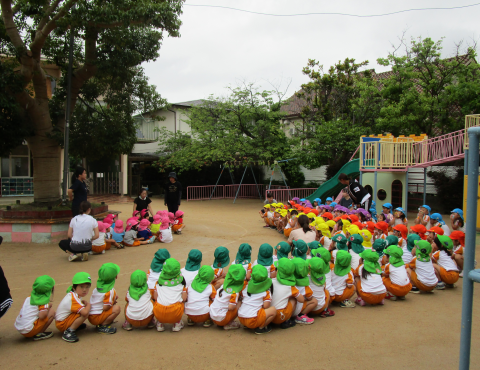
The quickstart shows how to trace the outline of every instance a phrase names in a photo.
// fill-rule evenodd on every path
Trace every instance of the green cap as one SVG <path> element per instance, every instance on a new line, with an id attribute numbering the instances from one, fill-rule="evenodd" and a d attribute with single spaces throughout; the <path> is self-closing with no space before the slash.
<path id="1" fill-rule="evenodd" d="M 168 250 L 163 248 L 158 250 L 155 254 L 150 266 L 151 270 L 158 273 L 162 271 L 163 267 L 164 264 L 167 259 L 170 258 L 170 254 Z"/>
<path id="2" fill-rule="evenodd" d="M 120 267 L 113 263 L 104 263 L 100 268 L 98 272 L 98 278 L 96 287 L 98 292 L 105 293 L 109 291 L 114 287 L 116 278 L 120 271 Z"/>
<path id="3" fill-rule="evenodd" d="M 287 258 L 282 258 L 278 260 L 277 275 L 277 280 L 280 284 L 290 286 L 295 286 L 296 282 L 295 275 L 294 277 L 295 266 L 293 261 Z"/>
<path id="4" fill-rule="evenodd" d="M 409 234 L 407 238 L 407 250 L 411 252 L 414 248 L 416 244 L 415 243 L 416 241 L 421 239 L 421 237 L 417 234 Z"/>
<path id="5" fill-rule="evenodd" d="M 303 240 L 299 240 L 295 241 L 294 239 L 293 244 L 294 248 L 292 252 L 292 256 L 301 258 L 304 260 L 306 260 L 306 254 L 308 250 L 308 246 Z"/>
<path id="6" fill-rule="evenodd" d="M 269 244 L 265 243 L 261 245 L 259 249 L 257 261 L 259 265 L 266 266 L 271 266 L 273 263 L 273 247 Z"/>
<path id="7" fill-rule="evenodd" d="M 68 293 L 73 290 L 73 285 L 87 284 L 85 283 L 91 284 L 91 277 L 88 273 L 84 272 L 79 272 L 75 274 L 72 280 L 72 285 L 67 289 L 67 293 Z"/>
<path id="8" fill-rule="evenodd" d="M 230 262 L 229 251 L 228 249 L 222 246 L 215 248 L 214 256 L 215 258 L 213 265 L 214 268 L 224 268 L 228 266 Z"/>
<path id="9" fill-rule="evenodd" d="M 369 249 L 365 249 L 360 255 L 360 256 L 363 260 L 364 263 L 363 268 L 367 271 L 374 274 L 381 274 L 382 272 L 381 267 L 378 261 L 379 258 L 377 252 L 373 251 Z"/>
<path id="10" fill-rule="evenodd" d="M 318 240 L 317 242 L 316 240 L 314 241 L 313 241 L 307 244 L 311 251 L 312 250 L 316 249 L 320 247 L 321 247 L 321 245 Z"/>
<path id="11" fill-rule="evenodd" d="M 404 262 L 402 258 L 403 252 L 402 248 L 401 248 L 396 245 L 391 245 L 385 249 L 385 254 L 389 256 L 389 263 L 396 267 L 404 266 Z"/>
<path id="12" fill-rule="evenodd" d="M 146 293 L 148 289 L 147 280 L 147 276 L 145 272 L 141 270 L 136 270 L 131 274 L 130 281 L 129 293 L 130 297 L 137 301 L 139 300 L 142 295 Z"/>
<path id="13" fill-rule="evenodd" d="M 351 244 L 351 248 L 355 253 L 360 254 L 365 249 L 362 244 L 363 244 L 364 240 L 362 236 L 358 234 L 353 234 L 349 239 L 349 240 Z"/>
<path id="14" fill-rule="evenodd" d="M 325 248 L 323 246 L 312 251 L 311 252 L 312 257 L 317 257 L 321 258 L 324 262 L 325 264 L 323 273 L 326 274 L 331 271 L 330 270 L 331 253 Z"/>
<path id="15" fill-rule="evenodd" d="M 246 272 L 244 268 L 241 264 L 234 264 L 229 267 L 228 272 L 224 281 L 223 286 L 223 290 L 228 294 L 240 293 L 242 291 L 244 283 L 246 276 Z"/>
<path id="16" fill-rule="evenodd" d="M 262 293 L 270 289 L 273 280 L 268 277 L 268 272 L 265 266 L 257 264 L 252 268 L 251 279 L 248 284 L 247 289 L 247 293 L 253 294 Z"/>
<path id="17" fill-rule="evenodd" d="M 389 235 L 386 239 L 387 246 L 398 245 L 398 237 L 394 235 Z"/>
<path id="18" fill-rule="evenodd" d="M 186 263 L 185 270 L 190 271 L 195 271 L 199 270 L 201 265 L 202 259 L 202 252 L 197 249 L 193 249 L 189 252 L 188 257 Z"/>
<path id="19" fill-rule="evenodd" d="M 170 286 L 175 286 L 181 284 L 183 280 L 183 276 L 180 273 L 180 264 L 175 258 L 170 258 L 166 260 L 162 270 L 159 277 L 158 282 L 159 285 Z"/>
<path id="20" fill-rule="evenodd" d="M 311 280 L 315 285 L 320 286 L 324 285 L 326 280 L 324 270 L 325 272 L 325 263 L 322 258 L 316 257 L 312 257 L 308 262 L 310 273 Z"/>
<path id="21" fill-rule="evenodd" d="M 343 234 L 339 234 L 335 236 L 331 239 L 336 243 L 336 247 L 339 251 L 340 250 L 348 251 L 347 243 L 347 239 Z"/>
<path id="22" fill-rule="evenodd" d="M 418 261 L 425 262 L 429 262 L 430 260 L 430 255 L 432 251 L 432 247 L 430 243 L 428 241 L 424 240 L 417 240 L 415 241 L 416 251 L 415 249 L 416 256 Z"/>
<path id="23" fill-rule="evenodd" d="M 385 240 L 381 239 L 376 239 L 372 246 L 372 249 L 376 252 L 378 257 L 382 257 L 384 253 L 384 249 L 385 249 L 387 244 Z"/>
<path id="24" fill-rule="evenodd" d="M 215 274 L 214 271 L 212 267 L 207 265 L 203 265 L 199 270 L 199 271 L 192 282 L 191 287 L 191 288 L 199 293 L 202 293 L 213 280 L 215 278 Z"/>
<path id="25" fill-rule="evenodd" d="M 453 242 L 449 236 L 445 235 L 439 235 L 437 234 L 436 236 L 442 245 L 442 246 L 448 250 L 452 250 L 453 248 Z M 438 247 L 440 247 L 439 245 Z"/>
<path id="26" fill-rule="evenodd" d="M 341 250 L 337 252 L 335 262 L 334 269 L 334 273 L 338 276 L 344 276 L 348 274 L 351 270 L 351 263 L 352 257 L 350 253 L 346 251 Z"/>
<path id="27" fill-rule="evenodd" d="M 55 283 L 54 279 L 47 275 L 44 275 L 37 278 L 34 283 L 33 286 L 30 298 L 30 304 L 38 306 L 48 304 L 50 301 L 50 297 Z"/>
<path id="28" fill-rule="evenodd" d="M 293 261 L 295 269 L 294 273 L 295 281 L 296 279 L 295 285 L 298 286 L 308 286 L 309 284 L 308 273 L 308 266 L 307 261 L 301 258 L 294 258 Z"/>
<path id="29" fill-rule="evenodd" d="M 236 257 L 235 262 L 235 264 L 240 264 L 245 265 L 250 263 L 251 261 L 251 256 L 252 248 L 249 244 L 245 243 L 242 243 L 239 247 Z"/>
<path id="30" fill-rule="evenodd" d="M 279 243 L 275 248 L 277 252 L 277 257 L 279 261 L 282 258 L 288 258 L 289 253 L 291 252 L 291 248 L 289 244 L 287 242 L 283 241 Z"/>

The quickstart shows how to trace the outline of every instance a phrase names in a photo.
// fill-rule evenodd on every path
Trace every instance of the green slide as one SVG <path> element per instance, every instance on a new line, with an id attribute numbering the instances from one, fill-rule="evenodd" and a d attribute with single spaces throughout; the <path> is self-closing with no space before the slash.
<path id="1" fill-rule="evenodd" d="M 358 176 L 360 172 L 359 169 L 359 159 L 356 159 L 346 163 L 334 177 L 327 181 L 318 188 L 313 194 L 306 198 L 311 202 L 316 198 L 320 198 L 324 205 L 326 197 L 331 197 L 335 198 L 339 193 L 345 186 L 341 184 L 338 180 L 338 174 L 343 173 L 353 178 Z"/>

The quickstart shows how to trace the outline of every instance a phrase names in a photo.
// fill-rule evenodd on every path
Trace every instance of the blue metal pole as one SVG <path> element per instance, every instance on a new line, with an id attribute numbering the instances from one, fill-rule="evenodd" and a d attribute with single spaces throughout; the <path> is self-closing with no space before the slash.
<path id="1" fill-rule="evenodd" d="M 276 166 L 276 164 L 273 165 L 275 166 L 273 166 L 270 180 L 268 190 L 269 191 L 271 187 L 273 176 Z"/>
<path id="2" fill-rule="evenodd" d="M 360 183 L 362 186 L 363 175 L 362 171 L 360 171 L 360 177 L 359 175 L 360 179 L 359 177 Z"/>
<path id="3" fill-rule="evenodd" d="M 426 187 L 427 173 L 427 169 L 425 166 L 424 170 L 424 174 L 423 191 L 423 203 L 425 206 L 426 202 Z"/>
<path id="4" fill-rule="evenodd" d="M 211 200 L 212 197 L 215 191 L 221 177 L 223 173 L 225 166 L 224 164 L 221 171 L 221 172 L 213 190 L 210 196 L 209 200 Z"/>
<path id="5" fill-rule="evenodd" d="M 375 201 L 376 204 L 377 198 L 377 175 L 378 173 L 375 169 L 374 176 L 374 189 L 372 199 L 373 197 L 372 201 Z"/>
<path id="6" fill-rule="evenodd" d="M 245 166 L 245 170 L 243 174 L 240 182 L 239 187 L 238 189 L 233 203 L 235 204 L 237 198 L 241 188 L 241 186 L 243 182 L 244 177 L 246 173 L 248 166 Z"/>
<path id="7" fill-rule="evenodd" d="M 473 149 L 468 158 L 467 210 L 466 219 L 466 232 L 464 254 L 464 271 L 462 301 L 462 309 L 459 370 L 468 370 L 470 363 L 471 337 L 472 325 L 472 312 L 474 283 L 469 274 L 474 268 L 475 255 L 476 221 L 478 196 L 479 154 L 478 156 L 479 145 L 480 127 L 468 128 L 469 142 L 469 146 Z"/>

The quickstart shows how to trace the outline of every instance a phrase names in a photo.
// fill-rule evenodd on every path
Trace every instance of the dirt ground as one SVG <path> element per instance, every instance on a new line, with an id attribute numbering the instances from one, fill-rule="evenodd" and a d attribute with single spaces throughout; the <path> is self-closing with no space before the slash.
<path id="1" fill-rule="evenodd" d="M 462 286 L 461 278 L 456 289 L 438 291 L 430 295 L 409 295 L 405 301 L 386 302 L 384 306 L 347 308 L 332 307 L 337 315 L 330 318 L 317 318 L 311 326 L 297 326 L 287 330 L 276 328 L 269 334 L 259 336 L 248 330 L 225 331 L 217 327 L 187 327 L 177 334 L 168 330 L 160 334 L 154 330 L 122 331 L 123 312 L 115 325 L 119 331 L 113 335 L 99 335 L 89 323 L 86 330 L 78 332 L 80 342 L 72 344 L 62 341 L 60 332 L 51 324 L 55 335 L 52 339 L 36 342 L 23 338 L 12 325 L 36 277 L 47 273 L 56 280 L 54 307 L 61 301 L 74 273 L 81 271 L 88 271 L 96 282 L 98 268 L 105 262 L 115 262 L 122 268 L 115 287 L 121 299 L 122 309 L 130 275 L 136 269 L 148 270 L 153 254 L 158 248 L 166 246 L 172 255 L 184 266 L 189 249 L 197 248 L 202 251 L 204 264 L 212 264 L 214 248 L 222 245 L 230 249 L 232 260 L 240 243 L 247 242 L 253 246 L 252 260 L 256 258 L 259 245 L 266 242 L 273 246 L 284 238 L 273 230 L 262 228 L 262 222 L 258 214 L 261 204 L 258 200 L 239 200 L 234 206 L 231 200 L 217 200 L 208 202 L 184 202 L 180 208 L 186 212 L 184 220 L 187 225 L 182 235 L 174 236 L 174 241 L 168 245 L 155 244 L 121 250 L 109 250 L 105 255 L 92 256 L 88 262 L 68 262 L 66 254 L 53 244 L 22 244 L 4 243 L 0 248 L 0 263 L 8 280 L 15 304 L 0 321 L 0 368 L 31 369 L 69 368 L 145 369 L 160 368 L 165 369 L 244 368 L 365 369 L 419 369 L 432 368 L 453 369 L 458 367 Z M 474 297 L 472 352 L 472 368 L 479 368 L 480 352 L 475 350 L 480 343 L 480 294 Z M 125 221 L 132 211 L 131 204 L 110 205 L 110 209 L 123 211 L 121 218 Z M 153 200 L 154 211 L 163 208 L 162 200 Z"/>

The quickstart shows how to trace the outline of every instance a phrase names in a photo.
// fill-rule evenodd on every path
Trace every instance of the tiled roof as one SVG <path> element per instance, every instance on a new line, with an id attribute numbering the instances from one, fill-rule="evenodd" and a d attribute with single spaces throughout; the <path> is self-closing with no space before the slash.
<path id="1" fill-rule="evenodd" d="M 172 106 L 183 106 L 188 107 L 201 105 L 205 103 L 205 100 L 203 99 L 200 99 L 191 101 L 176 103 L 172 104 Z"/>

